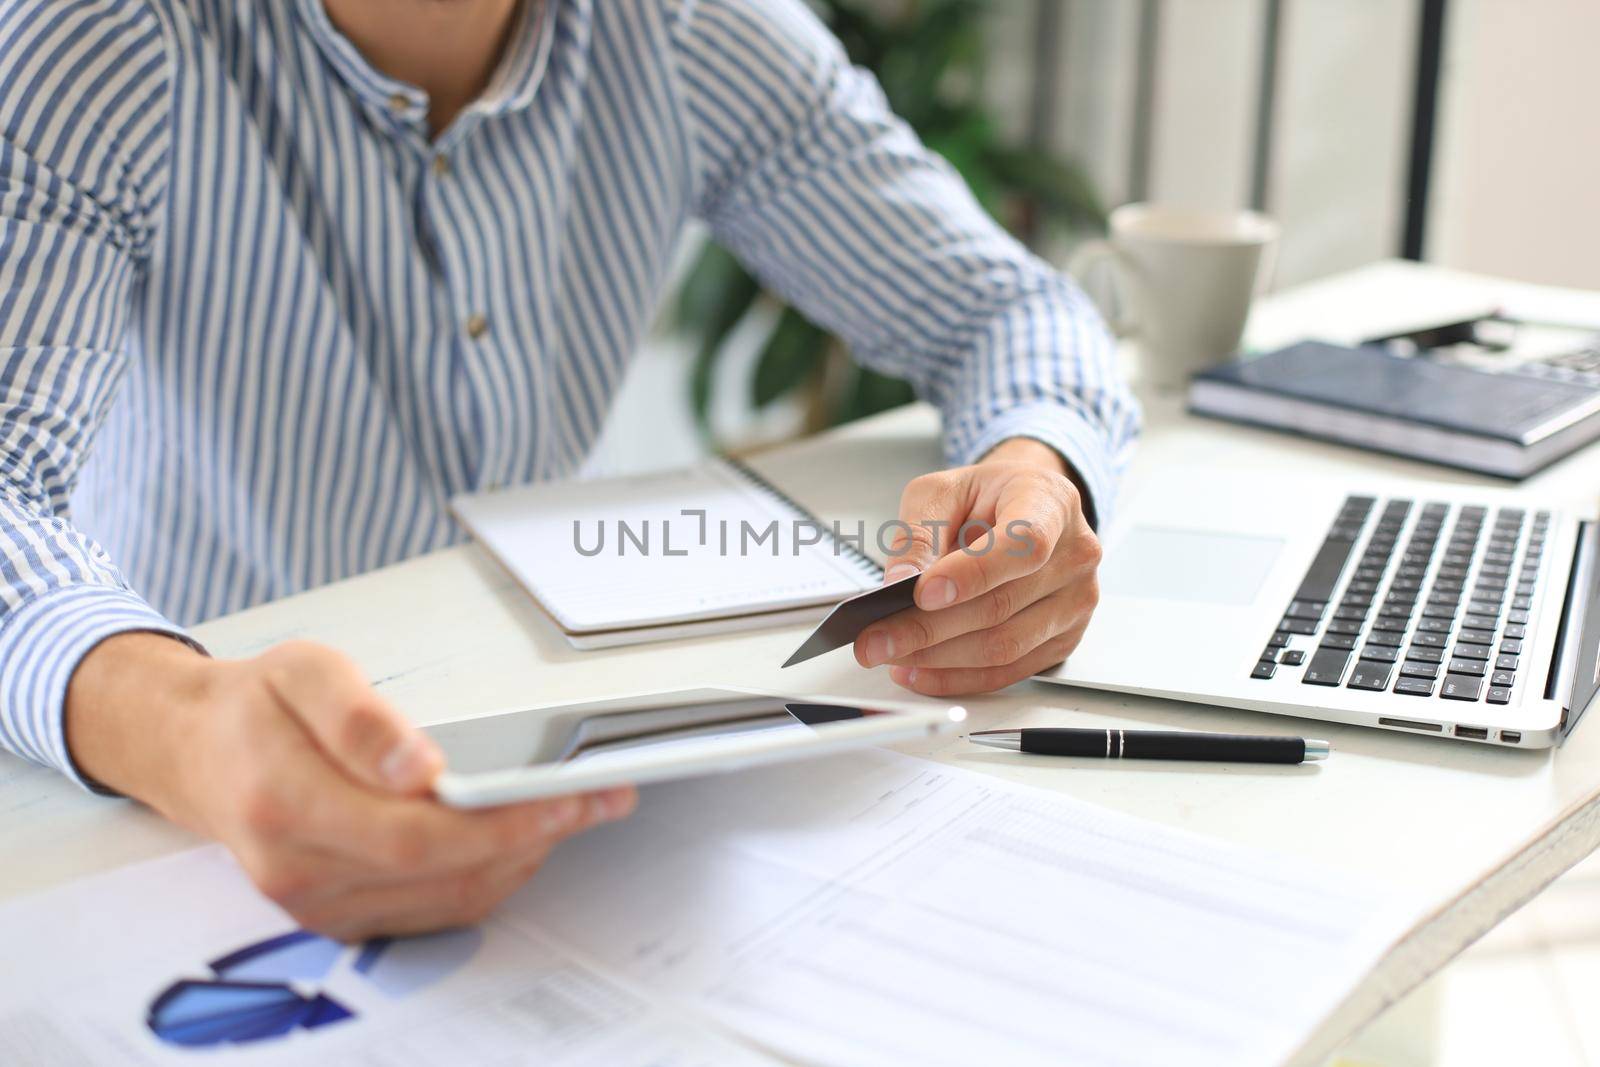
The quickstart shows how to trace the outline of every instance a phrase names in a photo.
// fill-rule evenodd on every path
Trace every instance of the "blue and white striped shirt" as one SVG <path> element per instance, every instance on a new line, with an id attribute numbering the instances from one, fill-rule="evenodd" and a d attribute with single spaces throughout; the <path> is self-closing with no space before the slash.
<path id="1" fill-rule="evenodd" d="M 1136 429 L 1136 408 L 1114 373 L 1109 339 L 1081 292 L 994 227 L 948 168 L 888 112 L 880 92 L 798 0 L 547 0 L 529 7 L 485 96 L 431 140 L 425 95 L 369 66 L 315 0 L 0 0 L 0 746 L 71 773 L 61 712 L 69 673 L 98 640 L 126 630 L 166 631 L 447 545 L 462 538 L 445 507 L 454 492 L 570 475 L 587 454 L 651 317 L 682 230 L 696 217 L 779 293 L 849 341 L 864 363 L 910 380 L 943 411 L 949 458 L 969 463 L 1008 436 L 1038 437 L 1076 466 L 1102 514 Z"/>

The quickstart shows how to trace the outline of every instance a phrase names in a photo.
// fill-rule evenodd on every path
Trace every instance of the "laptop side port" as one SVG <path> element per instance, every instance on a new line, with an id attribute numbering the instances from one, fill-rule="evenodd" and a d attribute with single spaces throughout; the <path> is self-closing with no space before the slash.
<path id="1" fill-rule="evenodd" d="M 1488 740 L 1489 733 L 1488 728 L 1457 725 L 1453 728 L 1455 736 L 1468 739 L 1479 740 Z"/>
<path id="2" fill-rule="evenodd" d="M 1510 744 L 1520 744 L 1522 737 L 1521 731 L 1510 731 L 1504 730 L 1500 732 L 1500 740 L 1505 743 Z"/>
<path id="3" fill-rule="evenodd" d="M 1396 727 L 1404 729 L 1434 732 L 1442 732 L 1443 728 L 1442 724 L 1416 721 L 1396 718 L 1379 717 L 1379 725 Z"/>

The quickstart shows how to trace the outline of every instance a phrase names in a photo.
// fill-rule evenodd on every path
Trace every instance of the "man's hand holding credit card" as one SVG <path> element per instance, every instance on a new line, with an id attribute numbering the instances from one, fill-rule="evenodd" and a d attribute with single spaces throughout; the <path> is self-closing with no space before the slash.
<path id="1" fill-rule="evenodd" d="M 1098 599 L 1096 572 L 1101 553 L 1078 478 L 1057 452 L 1040 442 L 1019 438 L 1002 443 L 977 464 L 926 475 L 911 482 L 903 494 L 882 588 L 842 601 L 784 666 L 853 642 L 857 662 L 866 668 L 888 665 L 895 683 L 921 694 L 939 696 L 990 691 L 1015 683 L 1064 660 L 1079 643 Z"/>

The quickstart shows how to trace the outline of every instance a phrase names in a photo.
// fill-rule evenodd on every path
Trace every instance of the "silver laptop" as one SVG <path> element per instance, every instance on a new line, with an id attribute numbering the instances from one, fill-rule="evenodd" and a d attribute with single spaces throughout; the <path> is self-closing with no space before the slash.
<path id="1" fill-rule="evenodd" d="M 1253 487 L 1230 490 L 1174 479 L 1136 495 L 1107 537 L 1100 606 L 1078 651 L 1040 680 L 1501 745 L 1547 748 L 1571 730 L 1600 687 L 1600 575 L 1597 525 L 1506 493 L 1426 484 L 1393 484 L 1379 491 L 1346 492 L 1337 486 L 1288 483 L 1277 467 Z"/>

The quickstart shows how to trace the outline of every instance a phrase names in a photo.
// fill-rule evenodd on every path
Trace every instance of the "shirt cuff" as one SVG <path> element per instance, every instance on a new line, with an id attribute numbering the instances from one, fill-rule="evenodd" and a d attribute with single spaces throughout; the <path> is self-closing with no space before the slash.
<path id="1" fill-rule="evenodd" d="M 1085 491 L 1084 513 L 1093 528 L 1103 532 L 1109 519 L 1117 480 L 1112 458 L 1108 451 L 1104 429 L 1073 410 L 1058 403 L 1038 402 L 1010 408 L 987 420 L 965 456 L 957 458 L 958 465 L 973 464 L 1006 440 L 1020 437 L 1034 439 L 1054 449 L 1078 476 Z"/>
<path id="2" fill-rule="evenodd" d="M 65 700 L 70 677 L 83 657 L 101 641 L 125 632 L 152 632 L 168 635 L 204 652 L 201 646 L 129 590 L 105 586 L 75 585 L 52 590 L 27 601 L 7 614 L 0 628 L 0 739 L 6 748 L 33 761 L 55 767 L 87 790 L 108 795 L 113 793 L 81 774 L 70 756 L 65 733 Z"/>

